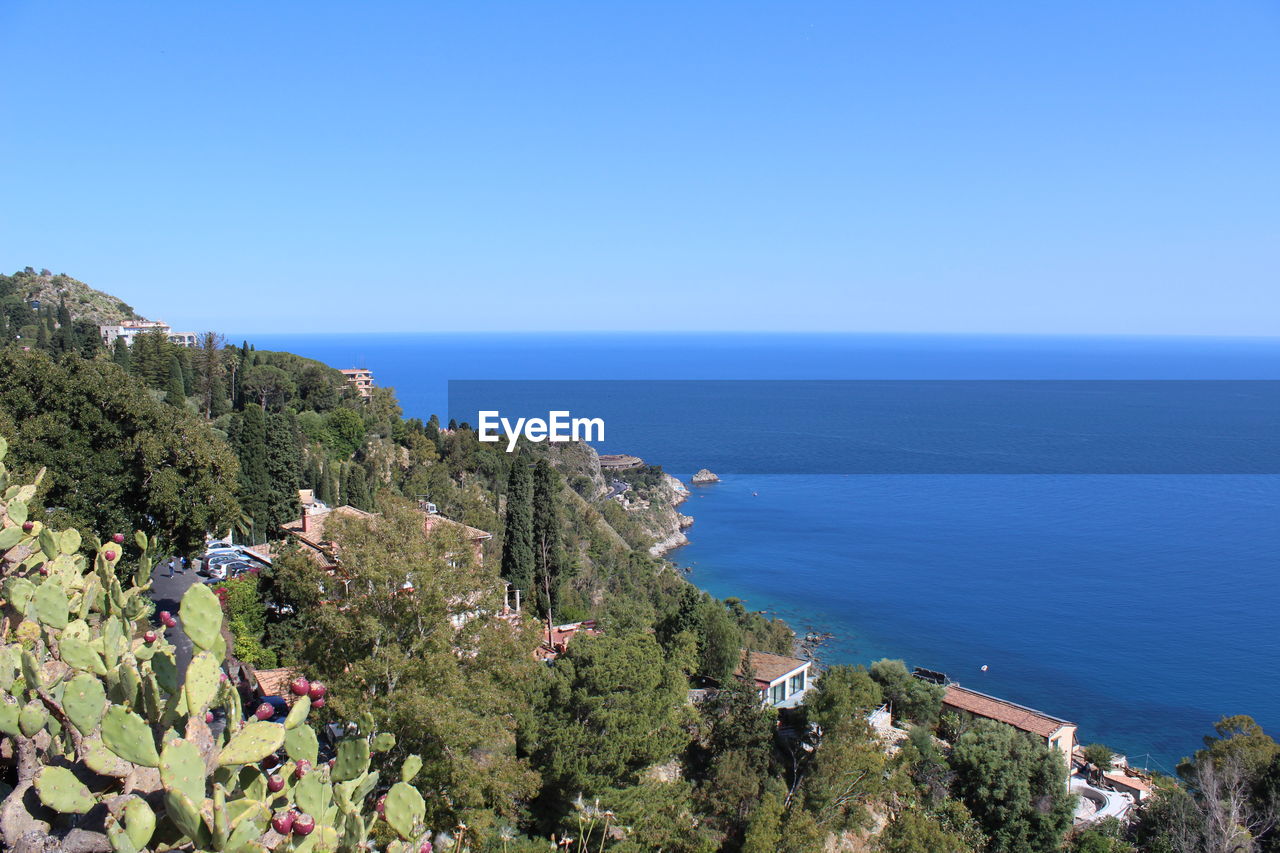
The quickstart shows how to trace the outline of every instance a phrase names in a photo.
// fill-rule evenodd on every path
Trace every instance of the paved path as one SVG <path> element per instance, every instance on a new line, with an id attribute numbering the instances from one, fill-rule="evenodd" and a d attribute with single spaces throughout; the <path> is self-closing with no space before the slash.
<path id="1" fill-rule="evenodd" d="M 179 620 L 177 626 L 165 630 L 165 636 L 175 647 L 179 672 L 184 672 L 192 656 L 192 644 L 182 628 L 179 614 L 180 602 L 187 589 L 202 580 L 190 562 L 184 571 L 175 570 L 172 577 L 168 577 L 167 561 L 158 561 L 153 573 L 153 581 L 151 595 L 156 607 L 156 613 L 167 610 Z"/>

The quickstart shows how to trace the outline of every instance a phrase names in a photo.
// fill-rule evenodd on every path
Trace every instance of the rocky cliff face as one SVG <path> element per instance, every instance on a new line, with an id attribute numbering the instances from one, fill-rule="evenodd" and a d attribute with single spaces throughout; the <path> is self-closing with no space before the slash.
<path id="1" fill-rule="evenodd" d="M 693 522 L 693 518 L 679 513 L 678 508 L 689 496 L 689 488 L 678 479 L 664 472 L 655 484 L 651 474 L 642 486 L 632 486 L 630 480 L 637 480 L 636 471 L 602 472 L 597 452 L 589 445 L 581 443 L 526 445 L 536 454 L 545 454 L 555 467 L 563 473 L 570 487 L 589 503 L 602 507 L 608 500 L 623 508 L 631 532 L 626 533 L 633 543 L 640 537 L 650 541 L 649 552 L 657 557 L 689 541 L 684 532 Z"/>

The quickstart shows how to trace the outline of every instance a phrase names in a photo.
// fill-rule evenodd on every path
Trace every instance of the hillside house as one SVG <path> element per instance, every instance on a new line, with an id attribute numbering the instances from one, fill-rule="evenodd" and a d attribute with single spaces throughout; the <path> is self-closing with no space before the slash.
<path id="1" fill-rule="evenodd" d="M 340 370 L 347 382 L 358 392 L 361 397 L 366 399 L 371 397 L 374 384 L 373 372 L 364 368 L 350 368 Z"/>
<path id="2" fill-rule="evenodd" d="M 947 684 L 943 702 L 943 712 L 949 711 L 1001 722 L 1039 738 L 1062 755 L 1070 773 L 1072 756 L 1076 746 L 1076 724 L 1015 703 L 962 687 L 956 684 Z"/>
<path id="3" fill-rule="evenodd" d="M 155 332 L 163 334 L 171 342 L 187 348 L 197 347 L 198 335 L 193 332 L 174 332 L 168 323 L 157 321 L 137 321 L 122 324 L 99 325 L 99 332 L 104 344 L 109 348 L 114 345 L 115 340 L 122 339 L 130 347 L 139 335 Z"/>
<path id="4" fill-rule="evenodd" d="M 776 708 L 794 708 L 801 704 L 806 693 L 813 684 L 812 661 L 757 651 L 743 650 L 741 663 L 735 675 L 740 678 L 746 678 L 748 669 L 760 695 L 763 705 Z"/>

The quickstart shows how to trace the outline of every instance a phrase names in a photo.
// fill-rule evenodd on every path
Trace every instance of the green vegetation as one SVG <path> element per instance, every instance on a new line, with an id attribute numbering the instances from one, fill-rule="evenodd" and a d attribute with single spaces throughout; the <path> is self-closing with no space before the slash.
<path id="1" fill-rule="evenodd" d="M 462 425 L 404 418 L 391 388 L 363 400 L 326 364 L 204 335 L 190 351 L 152 334 L 106 350 L 83 311 L 105 309 L 105 293 L 83 302 L 61 278 L 27 271 L 0 279 L 0 330 L 23 338 L 0 337 L 0 434 L 12 444 L 0 484 L 5 510 L 0 536 L 4 645 L 0 655 L 0 827 L 7 850 L 261 850 L 247 842 L 276 843 L 265 822 L 285 803 L 305 804 L 317 827 L 290 849 L 415 851 L 429 837 L 438 849 L 475 851 L 569 849 L 583 851 L 817 851 L 826 847 L 912 853 L 931 851 L 1268 851 L 1280 849 L 1280 746 L 1248 717 L 1227 717 L 1128 825 L 1104 822 L 1073 831 L 1063 758 L 1043 743 L 1003 725 L 940 714 L 943 689 L 914 677 L 901 660 L 828 668 L 797 710 L 763 708 L 753 682 L 735 677 L 745 649 L 791 655 L 795 639 L 787 625 L 698 590 L 649 550 L 675 499 L 656 465 L 625 472 L 637 507 L 603 499 L 607 487 L 589 447 L 526 445 L 510 455 Z M 272 568 L 187 594 L 180 615 L 197 653 L 183 674 L 168 640 L 153 637 L 149 553 L 197 550 L 209 533 L 232 530 L 240 541 L 275 542 Z M 248 721 L 237 692 L 219 683 L 222 663 L 295 667 L 331 690 L 278 729 Z M 294 542 L 280 542 L 279 525 L 298 517 L 300 487 L 333 507 L 349 504 L 372 514 L 330 514 L 324 530 L 341 567 L 328 572 Z M 424 535 L 420 500 L 432 501 L 445 517 L 492 533 L 478 557 L 460 528 L 445 524 Z M 269 792 L 257 759 L 282 744 L 288 757 L 281 791 Z M 594 619 L 566 648 L 547 648 L 547 624 Z M 867 721 L 886 702 L 900 731 L 889 750 Z M 300 718 L 355 724 L 333 744 Z M 112 535 L 137 528 L 155 533 L 126 549 Z M 509 584 L 523 595 L 524 614 L 503 611 Z M 1094 744 L 1084 754 L 1100 768 L 1112 763 L 1111 750 Z M 372 810 L 385 791 L 385 820 Z M 317 768 L 295 779 L 301 759 Z"/>

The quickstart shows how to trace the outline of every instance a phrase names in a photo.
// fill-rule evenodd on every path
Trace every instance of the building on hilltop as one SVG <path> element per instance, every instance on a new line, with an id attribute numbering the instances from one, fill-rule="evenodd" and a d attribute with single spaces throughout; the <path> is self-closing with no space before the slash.
<path id="1" fill-rule="evenodd" d="M 1032 734 L 1060 753 L 1069 771 L 1076 744 L 1077 725 L 1073 723 L 1015 703 L 962 687 L 957 684 L 947 684 L 943 702 L 943 709 L 1008 724 L 1016 729 Z"/>
<path id="2" fill-rule="evenodd" d="M 794 708 L 801 704 L 806 693 L 815 681 L 812 672 L 813 661 L 768 653 L 743 649 L 740 664 L 734 675 L 744 679 L 749 669 L 764 706 L 777 708 Z"/>
<path id="3" fill-rule="evenodd" d="M 199 336 L 193 332 L 174 332 L 169 324 L 158 321 L 135 321 L 116 325 L 99 325 L 100 336 L 107 347 L 111 347 L 117 339 L 123 339 L 126 345 L 131 346 L 137 337 L 144 334 L 158 332 L 164 335 L 171 343 L 190 348 L 197 346 Z"/>
<path id="4" fill-rule="evenodd" d="M 371 397 L 374 384 L 373 372 L 364 368 L 350 368 L 340 370 L 348 383 L 354 387 L 361 397 L 366 399 Z"/>

